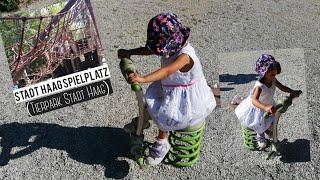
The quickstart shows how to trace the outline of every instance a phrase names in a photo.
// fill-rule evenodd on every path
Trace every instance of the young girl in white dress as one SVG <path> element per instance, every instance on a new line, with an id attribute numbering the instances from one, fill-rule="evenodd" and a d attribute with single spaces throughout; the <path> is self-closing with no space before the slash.
<path id="1" fill-rule="evenodd" d="M 128 57 L 132 55 L 156 55 L 161 56 L 161 68 L 145 76 L 141 77 L 136 74 L 129 75 L 131 82 L 148 83 L 153 82 L 146 91 L 145 97 L 148 108 L 148 112 L 159 128 L 159 134 L 156 141 L 153 145 L 145 162 L 150 165 L 155 165 L 160 163 L 169 150 L 170 146 L 168 139 L 168 131 L 179 130 L 192 126 L 202 121 L 214 110 L 216 103 L 213 93 L 208 85 L 203 73 L 200 61 L 196 55 L 195 50 L 187 40 L 189 36 L 190 29 L 183 26 L 175 14 L 171 13 L 162 13 L 151 19 L 148 24 L 146 46 L 144 47 L 129 50 L 119 49 L 118 54 L 119 58 Z"/>
<path id="2" fill-rule="evenodd" d="M 255 70 L 259 76 L 259 78 L 256 82 L 249 96 L 240 103 L 235 110 L 235 113 L 240 122 L 243 126 L 253 130 L 257 133 L 257 139 L 260 150 L 264 149 L 266 147 L 265 134 L 266 130 L 272 130 L 272 124 L 274 120 L 274 115 L 276 111 L 274 106 L 275 102 L 273 98 L 275 91 L 276 87 L 280 89 L 281 91 L 289 93 L 294 97 L 298 97 L 301 91 L 296 91 L 289 88 L 283 85 L 276 79 L 276 75 L 281 73 L 281 67 L 279 63 L 275 60 L 273 56 L 266 54 L 262 54 L 256 62 L 255 66 Z M 264 119 L 263 116 L 266 111 L 273 115 L 268 118 Z"/>

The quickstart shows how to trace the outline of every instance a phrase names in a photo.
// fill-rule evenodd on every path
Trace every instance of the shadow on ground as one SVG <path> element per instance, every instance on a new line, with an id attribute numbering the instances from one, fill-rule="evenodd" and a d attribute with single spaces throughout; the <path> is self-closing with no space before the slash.
<path id="1" fill-rule="evenodd" d="M 289 142 L 287 141 L 289 140 L 285 139 L 281 141 L 281 156 L 280 160 L 285 163 L 292 163 L 303 162 L 307 162 L 311 161 L 310 152 L 310 141 L 306 139 L 298 139 L 293 142 Z"/>
<path id="2" fill-rule="evenodd" d="M 231 85 L 246 84 L 252 81 L 258 80 L 257 79 L 257 75 L 255 74 L 239 74 L 235 75 L 225 74 L 220 74 L 219 77 L 219 82 L 223 83 L 227 83 L 227 85 Z M 223 91 L 229 91 L 235 89 L 231 87 L 221 87 L 220 90 Z"/>
<path id="3" fill-rule="evenodd" d="M 68 153 L 69 157 L 79 162 L 87 164 L 98 164 L 102 165 L 106 168 L 105 175 L 108 178 L 125 178 L 129 171 L 129 165 L 127 161 L 123 160 L 117 160 L 118 157 L 127 157 L 129 146 L 129 137 L 121 128 L 103 127 L 83 127 L 75 128 L 65 127 L 55 124 L 33 123 L 26 124 L 14 123 L 0 125 L 0 140 L 1 145 L 0 158 L 0 166 L 5 166 L 9 161 L 29 154 L 43 147 L 60 150 L 64 150 Z M 23 147 L 25 148 L 13 154 L 11 152 L 14 147 Z"/>

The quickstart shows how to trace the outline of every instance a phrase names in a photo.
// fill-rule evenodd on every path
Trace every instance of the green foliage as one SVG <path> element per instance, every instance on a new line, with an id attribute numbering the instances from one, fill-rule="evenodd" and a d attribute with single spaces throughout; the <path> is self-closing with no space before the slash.
<path id="1" fill-rule="evenodd" d="M 43 55 L 41 56 L 40 56 L 34 61 L 28 65 L 27 69 L 26 69 L 28 74 L 30 74 L 37 71 L 38 67 L 39 69 L 44 63 L 45 65 L 46 59 L 44 55 Z"/>
<path id="2" fill-rule="evenodd" d="M 0 3 L 0 11 L 9 11 L 13 10 L 18 9 L 20 1 L 21 0 L 1 0 Z"/>
<path id="3" fill-rule="evenodd" d="M 66 4 L 68 2 L 66 1 L 62 3 L 53 4 L 48 6 L 48 9 L 51 14 L 56 14 L 60 12 Z"/>
<path id="4" fill-rule="evenodd" d="M 21 39 L 21 35 L 23 24 L 21 20 L 0 20 L 0 32 L 6 51 L 6 55 L 10 63 L 12 61 L 19 51 L 19 44 Z M 36 43 L 36 36 L 38 32 L 38 28 L 40 23 L 40 19 L 28 19 L 25 24 L 24 39 L 22 48 L 22 52 L 26 53 L 34 47 Z M 35 17 L 53 15 L 57 14 L 65 6 L 66 0 L 64 3 L 54 4 L 42 9 L 30 12 L 23 12 L 13 15 L 19 17 Z M 30 64 L 29 64 L 26 72 L 31 74 L 35 72 L 45 64 L 46 59 L 43 55 L 40 56 Z M 44 30 L 50 22 L 51 18 L 44 18 L 41 23 L 40 32 L 44 31 Z M 54 27 L 50 34 L 53 38 L 58 27 Z M 12 0 L 0 0 L 0 7 L 4 2 L 10 1 L 14 1 Z M 19 3 L 19 0 L 14 0 L 16 1 Z M 13 50 L 11 46 L 15 47 Z"/>
<path id="5" fill-rule="evenodd" d="M 19 21 L 15 21 L 11 20 L 10 21 L 2 20 L 0 22 L 0 30 L 4 44 L 5 47 L 8 47 L 12 45 L 18 41 L 20 37 L 19 32 L 20 32 L 20 28 L 17 28 L 20 26 L 20 22 Z"/>

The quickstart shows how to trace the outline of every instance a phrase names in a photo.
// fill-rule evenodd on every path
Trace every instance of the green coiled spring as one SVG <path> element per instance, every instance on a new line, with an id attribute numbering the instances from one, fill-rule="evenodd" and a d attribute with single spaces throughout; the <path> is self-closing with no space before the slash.
<path id="1" fill-rule="evenodd" d="M 256 138 L 256 134 L 257 136 L 256 132 L 245 127 L 241 126 L 242 132 L 243 142 L 244 140 L 244 145 L 247 149 L 252 150 L 252 151 L 257 150 L 259 149 L 258 144 Z"/>
<path id="2" fill-rule="evenodd" d="M 200 156 L 200 151 L 203 138 L 204 131 L 205 125 L 205 121 L 201 122 L 200 126 L 194 127 L 189 128 L 182 131 L 174 131 L 170 132 L 169 143 L 170 141 L 171 147 L 171 148 L 167 156 L 167 161 L 168 159 L 169 163 L 177 167 L 188 167 L 194 165 L 198 160 Z"/>

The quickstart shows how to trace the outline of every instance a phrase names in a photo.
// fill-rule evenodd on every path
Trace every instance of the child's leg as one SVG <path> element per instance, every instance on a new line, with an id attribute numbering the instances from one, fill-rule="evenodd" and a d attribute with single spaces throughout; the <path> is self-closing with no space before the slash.
<path id="1" fill-rule="evenodd" d="M 265 133 L 268 137 L 268 139 L 272 139 L 273 137 L 273 125 L 271 125 L 265 132 Z"/>
<path id="2" fill-rule="evenodd" d="M 265 137 L 264 133 L 261 134 L 257 133 L 257 141 L 265 141 Z"/>
<path id="3" fill-rule="evenodd" d="M 168 139 L 169 135 L 169 132 L 167 131 L 163 131 L 159 130 L 158 140 L 159 139 Z"/>
<path id="4" fill-rule="evenodd" d="M 266 147 L 266 144 L 267 146 L 264 133 L 261 134 L 257 133 L 256 140 L 257 138 L 258 145 L 261 151 L 262 150 Z"/>
<path id="5" fill-rule="evenodd" d="M 156 141 L 154 142 L 152 146 L 149 150 L 149 155 L 146 160 L 146 163 L 149 165 L 156 165 L 160 163 L 164 159 L 170 148 L 170 145 L 168 141 L 169 133 L 170 132 L 159 130 L 159 134 Z"/>

